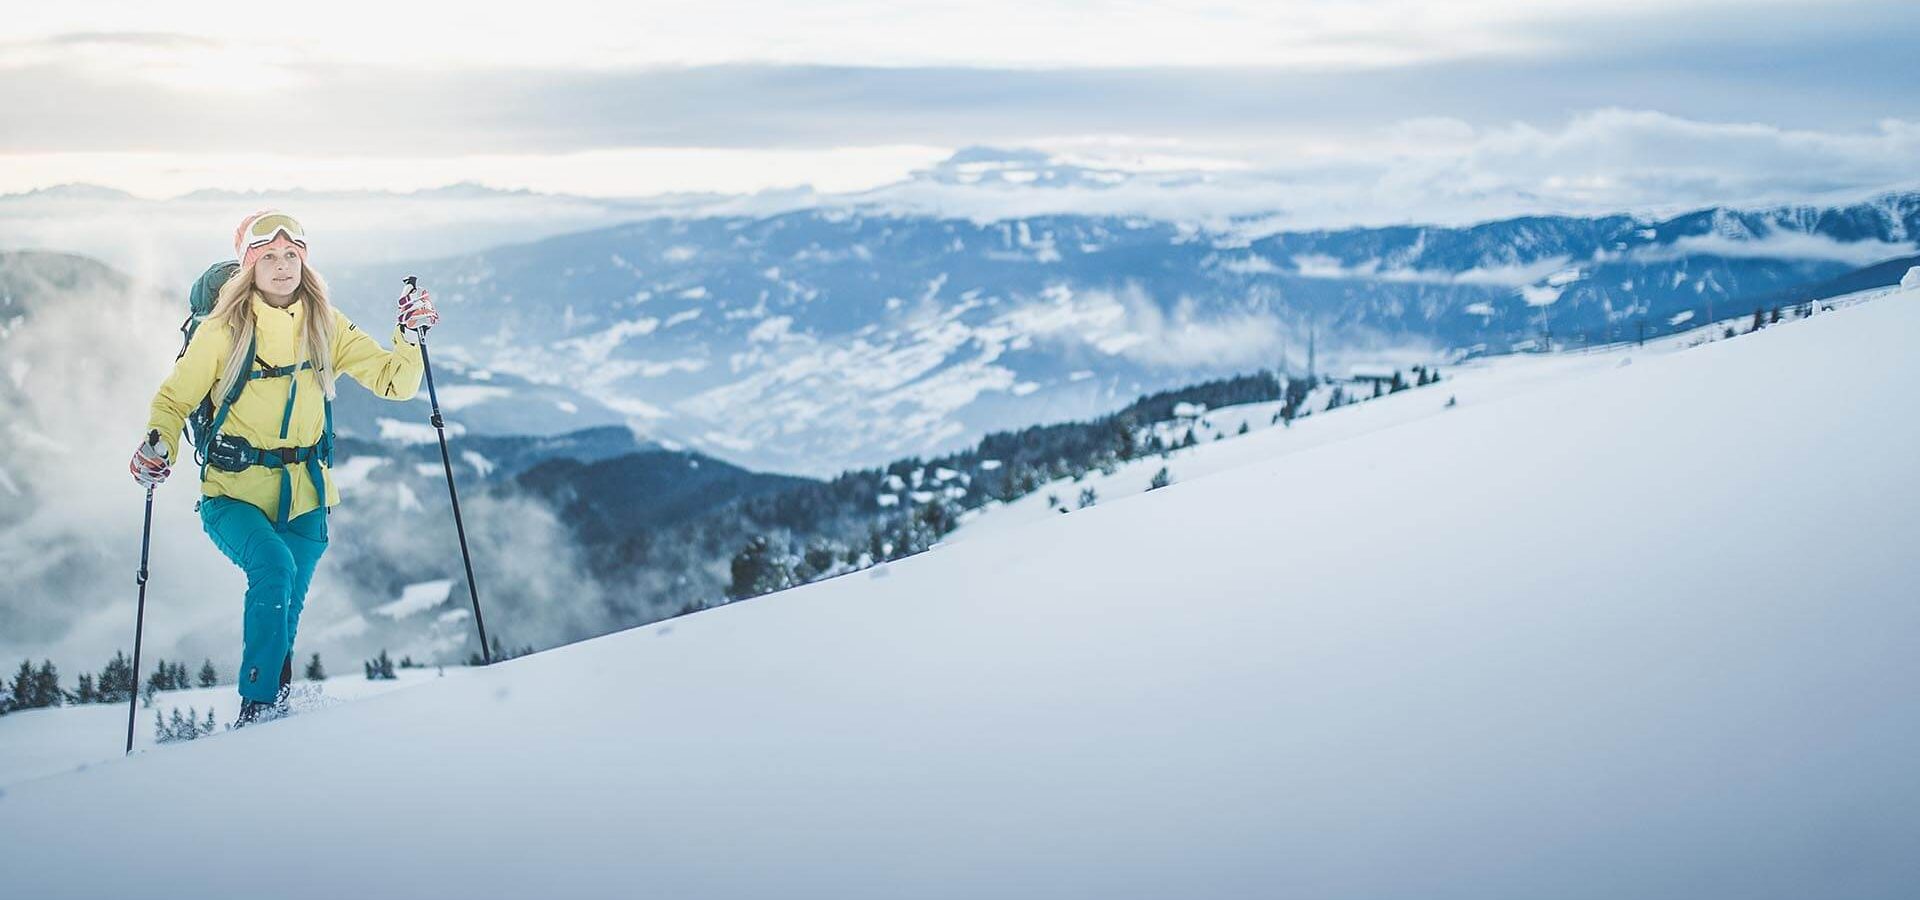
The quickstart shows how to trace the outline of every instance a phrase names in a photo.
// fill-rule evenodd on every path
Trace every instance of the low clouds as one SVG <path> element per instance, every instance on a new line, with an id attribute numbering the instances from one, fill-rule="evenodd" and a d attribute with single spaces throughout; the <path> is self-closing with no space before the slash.
<path id="1" fill-rule="evenodd" d="M 1083 344 L 1099 354 L 1117 356 L 1153 367 L 1177 370 L 1216 366 L 1229 367 L 1271 364 L 1274 349 L 1288 336 L 1278 318 L 1265 314 L 1202 316 L 1189 298 L 1181 297 L 1163 308 L 1143 288 L 1131 283 L 1117 289 L 1076 292 L 1061 284 L 1046 289 L 1043 296 L 1001 317 L 994 325 L 1005 325 L 1011 333 L 1045 341 Z"/>
<path id="2" fill-rule="evenodd" d="M 1559 130 L 1521 124 L 1479 132 L 1462 126 L 1455 146 L 1431 150 L 1426 167 L 1414 162 L 1403 169 L 1413 177 L 1454 179 L 1464 191 L 1520 185 L 1572 205 L 1591 206 L 1594 202 L 1633 207 L 1675 202 L 1674 197 L 1797 195 L 1914 180 L 1913 160 L 1920 157 L 1920 122 L 1885 118 L 1867 130 L 1829 131 L 1784 128 L 1771 124 L 1690 120 L 1661 112 L 1612 108 L 1581 114 Z"/>

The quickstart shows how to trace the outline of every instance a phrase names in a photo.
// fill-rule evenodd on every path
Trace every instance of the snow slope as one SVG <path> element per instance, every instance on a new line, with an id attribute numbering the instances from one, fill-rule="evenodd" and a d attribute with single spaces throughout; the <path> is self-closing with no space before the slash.
<path id="1" fill-rule="evenodd" d="M 0 803 L 0 868 L 12 896 L 360 896 L 1620 898 L 1903 897 L 1920 881 L 1920 703 L 1920 594 L 1917 357 L 1920 294 L 1905 292 L 1806 321 L 1456 409 L 1047 520 L 988 532 L 882 568 L 504 663 L 432 684 L 9 788 Z M 213 834 L 225 853 L 199 867 Z"/>
<path id="2" fill-rule="evenodd" d="M 0 796 L 15 783 L 119 760 L 126 736 L 127 704 L 115 703 L 16 711 L 0 718 Z M 177 708 L 184 716 L 190 709 L 200 718 L 213 709 L 217 724 L 231 723 L 238 713 L 239 697 L 232 683 L 212 687 L 158 692 L 151 707 L 142 705 L 135 717 L 135 747 L 138 752 L 155 746 L 155 710 L 166 716 Z M 424 683 L 428 679 L 443 677 L 442 669 L 398 669 L 394 680 L 371 681 L 359 673 L 335 676 L 317 684 L 297 679 L 296 707 L 305 710 L 325 708 Z M 457 678 L 466 671 L 463 667 L 445 670 L 443 674 Z"/>
<path id="3" fill-rule="evenodd" d="M 1176 444 L 1190 427 L 1199 444 L 1120 464 L 1110 473 L 1091 471 L 1078 480 L 1061 478 L 1008 504 L 992 503 L 968 513 L 961 527 L 944 538 L 948 544 L 1078 509 L 1080 491 L 1091 488 L 1100 504 L 1145 492 L 1159 470 L 1165 468 L 1175 483 L 1321 446 L 1346 441 L 1425 418 L 1452 412 L 1447 403 L 1478 405 L 1537 390 L 1655 357 L 1694 349 L 1730 323 L 1745 329 L 1744 320 L 1726 320 L 1637 344 L 1622 343 L 1584 351 L 1511 354 L 1476 358 L 1443 366 L 1444 381 L 1373 399 L 1368 387 L 1342 383 L 1350 402 L 1334 410 L 1325 410 L 1332 388 L 1317 387 L 1303 406 L 1310 413 L 1283 427 L 1277 422 L 1280 402 L 1255 403 L 1210 409 L 1191 419 L 1154 425 L 1168 445 Z M 1829 301 L 1838 304 L 1864 302 L 1887 292 L 1876 290 Z M 1805 320 L 1787 319 L 1773 327 L 1791 327 Z"/>

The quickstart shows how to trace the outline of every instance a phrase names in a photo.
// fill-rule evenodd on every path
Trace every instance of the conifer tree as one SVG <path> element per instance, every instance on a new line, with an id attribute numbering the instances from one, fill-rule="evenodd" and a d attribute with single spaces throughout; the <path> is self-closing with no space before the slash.
<path id="1" fill-rule="evenodd" d="M 769 540 L 765 535 L 757 535 L 731 559 L 730 563 L 731 583 L 729 594 L 735 599 L 756 596 L 769 590 L 769 585 L 777 585 L 781 581 L 777 573 L 778 564 Z"/>
<path id="2" fill-rule="evenodd" d="M 305 678 L 310 681 L 322 681 L 327 677 L 321 659 L 320 654 L 316 652 L 312 654 L 310 659 L 305 667 L 304 674 Z"/>
<path id="3" fill-rule="evenodd" d="M 96 693 L 101 703 L 119 703 L 128 701 L 134 695 L 135 681 L 131 663 L 122 651 L 116 651 L 115 657 L 105 667 L 96 682 Z"/>
<path id="4" fill-rule="evenodd" d="M 49 707 L 63 705 L 64 695 L 59 685 L 57 670 L 50 660 L 43 660 L 43 665 L 35 674 L 34 685 L 36 706 Z"/>
<path id="5" fill-rule="evenodd" d="M 1333 389 L 1330 395 L 1324 411 L 1331 411 L 1337 409 L 1346 404 L 1346 398 L 1343 386 L 1336 385 Z"/>
<path id="6" fill-rule="evenodd" d="M 1171 479 L 1168 468 L 1163 466 L 1153 475 L 1149 485 L 1148 490 L 1153 490 L 1165 487 L 1171 483 Z"/>
<path id="7" fill-rule="evenodd" d="M 36 682 L 35 672 L 30 660 L 23 660 L 10 685 L 10 691 L 12 696 L 11 707 L 15 709 L 29 709 L 38 707 L 34 701 L 36 694 L 35 690 Z"/>
<path id="8" fill-rule="evenodd" d="M 198 685 L 203 688 L 216 686 L 218 682 L 218 673 L 209 657 L 204 662 L 198 673 Z"/>

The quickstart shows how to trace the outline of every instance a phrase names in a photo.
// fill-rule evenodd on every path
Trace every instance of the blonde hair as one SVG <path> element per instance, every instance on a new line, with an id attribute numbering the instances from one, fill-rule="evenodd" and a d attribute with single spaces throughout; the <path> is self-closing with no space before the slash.
<path id="1" fill-rule="evenodd" d="M 222 285 L 212 310 L 203 324 L 220 323 L 226 325 L 232 338 L 232 346 L 213 391 L 216 404 L 225 398 L 237 379 L 245 378 L 254 361 L 246 355 L 254 336 L 255 324 L 251 298 L 255 292 L 255 267 L 242 266 Z M 314 269 L 303 266 L 300 286 L 294 292 L 295 302 L 305 305 L 304 345 L 322 389 L 329 399 L 335 396 L 335 374 L 331 350 L 334 337 L 334 318 L 326 282 Z"/>

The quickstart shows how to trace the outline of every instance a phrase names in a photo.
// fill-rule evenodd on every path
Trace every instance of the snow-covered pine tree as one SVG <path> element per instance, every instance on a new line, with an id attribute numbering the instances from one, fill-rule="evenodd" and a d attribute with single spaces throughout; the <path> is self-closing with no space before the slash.
<path id="1" fill-rule="evenodd" d="M 204 661 L 198 673 L 198 683 L 200 687 L 212 687 L 217 685 L 218 681 L 217 671 L 209 658 Z M 212 713 L 210 709 L 209 713 L 210 717 Z"/>
<path id="2" fill-rule="evenodd" d="M 316 652 L 312 654 L 310 659 L 305 667 L 304 676 L 308 681 L 323 681 L 326 676 L 325 670 L 321 660 L 320 654 Z"/>
<path id="3" fill-rule="evenodd" d="M 765 535 L 757 535 L 730 560 L 731 583 L 728 594 L 734 599 L 756 596 L 793 586 L 797 583 L 793 562 L 786 554 L 777 549 Z"/>

